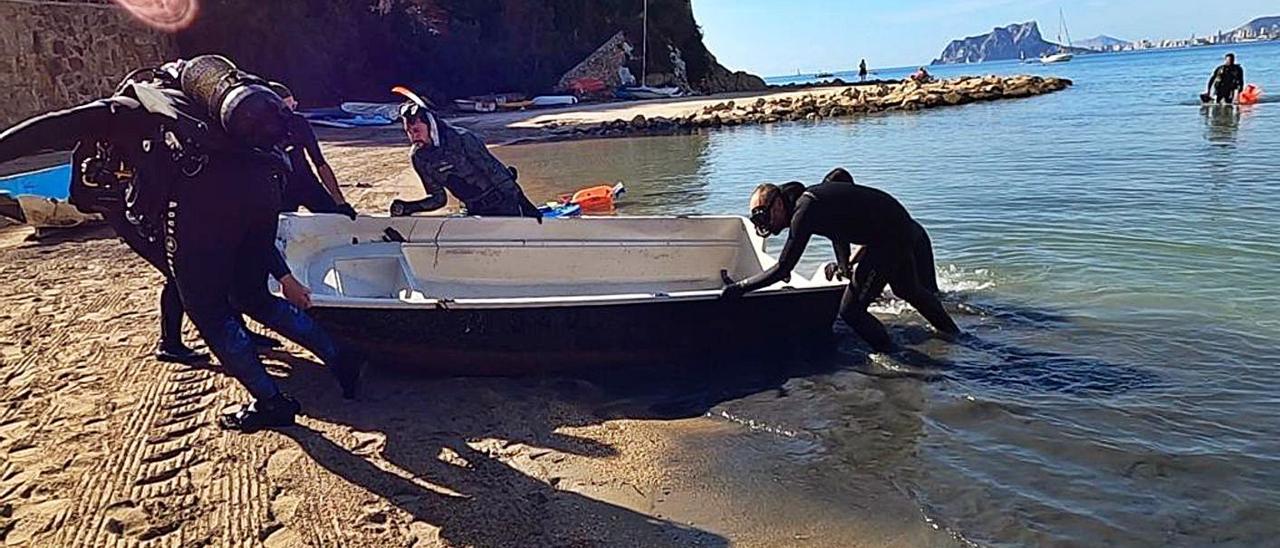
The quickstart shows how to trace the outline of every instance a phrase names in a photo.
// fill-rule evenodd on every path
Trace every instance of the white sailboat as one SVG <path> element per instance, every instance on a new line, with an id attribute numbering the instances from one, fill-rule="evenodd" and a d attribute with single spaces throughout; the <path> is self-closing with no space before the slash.
<path id="1" fill-rule="evenodd" d="M 1061 44 L 1065 34 L 1068 47 L 1074 47 L 1069 34 L 1065 20 L 1065 15 L 1060 7 L 1060 23 L 1057 38 L 1060 50 L 1056 53 L 1047 55 L 1040 57 L 1040 62 L 1044 64 L 1050 64 L 1070 62 L 1075 56 L 1067 50 L 1062 49 Z"/>
<path id="2" fill-rule="evenodd" d="M 682 90 L 675 86 L 656 88 L 648 85 L 647 80 L 648 73 L 647 68 L 648 56 L 647 52 L 648 40 L 648 0 L 644 0 L 643 15 L 642 60 L 642 67 L 639 86 L 619 87 L 615 94 L 620 98 L 629 99 L 657 99 L 677 97 L 682 95 Z"/>

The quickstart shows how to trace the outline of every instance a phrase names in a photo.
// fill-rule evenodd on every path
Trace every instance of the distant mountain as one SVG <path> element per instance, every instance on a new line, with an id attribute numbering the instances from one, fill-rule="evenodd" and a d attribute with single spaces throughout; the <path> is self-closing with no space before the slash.
<path id="1" fill-rule="evenodd" d="M 1083 40 L 1074 41 L 1075 46 L 1096 51 L 1107 51 L 1114 47 L 1130 43 L 1129 41 L 1116 38 L 1104 35 L 1099 36 Z"/>
<path id="2" fill-rule="evenodd" d="M 1271 16 L 1267 17 L 1260 17 L 1236 29 L 1236 33 L 1243 31 L 1247 32 L 1249 36 L 1255 36 L 1262 32 L 1272 36 L 1280 34 L 1280 16 Z"/>
<path id="3" fill-rule="evenodd" d="M 1070 48 L 1046 41 L 1042 37 L 1037 24 L 1033 21 L 994 29 L 991 33 L 953 41 L 948 45 L 939 58 L 933 61 L 934 65 L 948 64 L 975 63 L 987 61 L 1018 59 L 1033 59 L 1062 50 L 1074 53 L 1087 53 L 1091 51 L 1081 48 Z"/>

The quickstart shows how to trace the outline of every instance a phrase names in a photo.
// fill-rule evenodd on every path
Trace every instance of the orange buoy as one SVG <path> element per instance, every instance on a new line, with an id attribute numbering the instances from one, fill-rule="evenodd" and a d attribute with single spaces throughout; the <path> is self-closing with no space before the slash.
<path id="1" fill-rule="evenodd" d="M 623 187 L 620 183 L 614 186 L 602 185 L 586 188 L 575 192 L 569 200 L 570 203 L 579 205 L 584 212 L 609 212 L 614 210 L 615 198 L 623 192 Z"/>
<path id="2" fill-rule="evenodd" d="M 1248 84 L 1238 96 L 1237 101 L 1239 105 L 1250 105 L 1258 103 L 1262 96 L 1262 92 L 1261 88 L 1254 84 Z"/>

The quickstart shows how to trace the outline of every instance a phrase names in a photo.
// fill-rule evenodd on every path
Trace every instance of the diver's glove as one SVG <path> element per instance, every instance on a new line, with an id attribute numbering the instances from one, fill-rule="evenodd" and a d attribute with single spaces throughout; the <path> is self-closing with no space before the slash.
<path id="1" fill-rule="evenodd" d="M 737 284 L 729 275 L 727 270 L 723 269 L 720 272 L 721 281 L 725 284 L 721 292 L 720 298 L 723 300 L 730 300 L 739 298 L 746 293 L 741 285 Z"/>
<path id="2" fill-rule="evenodd" d="M 826 264 L 824 268 L 824 273 L 827 281 L 840 280 L 852 280 L 852 269 L 850 265 L 844 265 L 843 267 L 837 262 L 832 261 Z"/>
<path id="3" fill-rule="evenodd" d="M 723 300 L 736 300 L 741 298 L 746 292 L 743 286 L 735 283 L 726 286 L 721 290 L 720 299 Z"/>
<path id="4" fill-rule="evenodd" d="M 336 212 L 349 217 L 352 221 L 356 220 L 358 215 L 352 206 L 348 203 L 344 203 L 337 206 Z"/>

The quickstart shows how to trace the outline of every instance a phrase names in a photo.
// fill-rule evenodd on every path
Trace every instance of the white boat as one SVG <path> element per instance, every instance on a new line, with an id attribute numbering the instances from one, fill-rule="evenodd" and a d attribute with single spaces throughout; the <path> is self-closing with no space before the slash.
<path id="1" fill-rule="evenodd" d="M 615 94 L 618 98 L 629 99 L 661 99 L 678 97 L 682 95 L 682 90 L 678 87 L 673 86 L 657 88 L 648 86 L 638 86 L 634 87 L 624 87 L 618 88 Z"/>
<path id="2" fill-rule="evenodd" d="M 1041 64 L 1052 64 L 1070 62 L 1075 57 L 1069 50 L 1074 48 L 1066 25 L 1064 12 L 1060 9 L 1060 24 L 1057 38 L 1058 42 L 1058 52 L 1040 57 Z M 1061 45 L 1065 34 L 1068 49 L 1063 49 Z"/>
<path id="3" fill-rule="evenodd" d="M 458 217 L 361 217 L 354 222 L 337 215 L 285 214 L 281 218 L 278 242 L 293 273 L 313 290 L 311 314 L 339 339 L 362 349 L 375 362 L 442 375 L 511 375 L 626 365 L 673 365 L 725 355 L 754 355 L 812 337 L 830 336 L 844 285 L 792 275 L 791 280 L 731 301 L 720 300 L 724 273 L 736 280 L 757 274 L 775 263 L 745 219 L 738 217 L 588 217 L 537 223 L 531 219 Z"/>
<path id="4" fill-rule="evenodd" d="M 1074 58 L 1074 55 L 1069 53 L 1058 53 L 1045 56 L 1040 58 L 1040 62 L 1043 64 L 1051 64 L 1069 62 Z"/>

